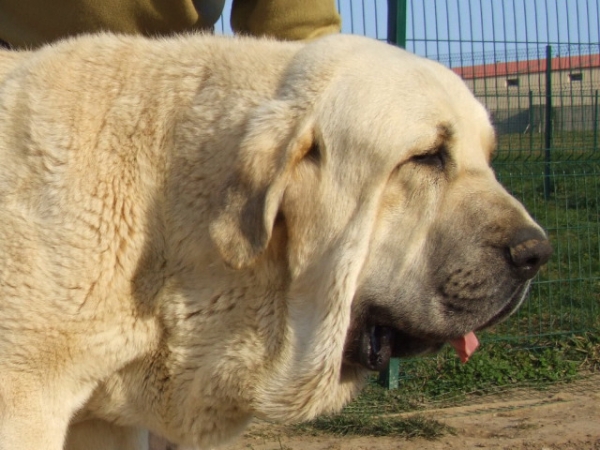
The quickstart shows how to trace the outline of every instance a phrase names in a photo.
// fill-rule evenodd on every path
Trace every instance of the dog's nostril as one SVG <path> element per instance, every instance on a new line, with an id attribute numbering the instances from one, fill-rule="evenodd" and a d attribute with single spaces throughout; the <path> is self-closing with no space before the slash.
<path id="1" fill-rule="evenodd" d="M 516 232 L 509 244 L 509 250 L 510 260 L 512 264 L 521 278 L 528 279 L 532 278 L 538 272 L 539 268 L 547 262 L 552 254 L 553 250 L 548 240 L 542 232 L 534 228 L 526 228 Z"/>

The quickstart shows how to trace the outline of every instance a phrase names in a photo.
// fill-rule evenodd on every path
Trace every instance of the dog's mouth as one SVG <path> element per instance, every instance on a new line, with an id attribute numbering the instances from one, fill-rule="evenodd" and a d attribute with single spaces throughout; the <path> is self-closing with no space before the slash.
<path id="1" fill-rule="evenodd" d="M 465 335 L 447 341 L 414 336 L 388 326 L 371 326 L 363 329 L 355 342 L 346 348 L 344 363 L 354 365 L 358 364 L 371 371 L 380 371 L 387 367 L 392 357 L 406 358 L 439 351 L 446 342 L 454 348 L 462 362 L 466 362 L 475 351 L 479 344 L 478 340 L 474 332 L 470 332 Z"/>
<path id="2" fill-rule="evenodd" d="M 344 355 L 344 364 L 351 366 L 361 366 L 372 371 L 380 371 L 387 367 L 391 357 L 406 358 L 437 352 L 446 344 L 451 345 L 463 363 L 467 362 L 479 346 L 479 342 L 475 332 L 485 329 L 500 322 L 513 313 L 521 305 L 529 286 L 529 281 L 517 287 L 502 308 L 495 313 L 491 318 L 476 320 L 477 325 L 471 330 L 462 335 L 436 334 L 423 334 L 400 329 L 390 324 L 390 312 L 384 309 L 375 307 L 369 308 L 369 314 L 363 317 L 362 325 L 357 326 L 348 334 Z"/>

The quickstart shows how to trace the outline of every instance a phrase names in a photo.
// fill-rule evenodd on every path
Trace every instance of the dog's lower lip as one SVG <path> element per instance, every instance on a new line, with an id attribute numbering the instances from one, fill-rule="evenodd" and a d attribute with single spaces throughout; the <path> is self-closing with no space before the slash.
<path id="1" fill-rule="evenodd" d="M 525 298 L 527 292 L 529 288 L 529 282 L 526 282 L 517 287 L 513 293 L 510 299 L 498 313 L 488 321 L 479 327 L 473 331 L 480 331 L 501 322 L 509 316 L 518 308 Z"/>

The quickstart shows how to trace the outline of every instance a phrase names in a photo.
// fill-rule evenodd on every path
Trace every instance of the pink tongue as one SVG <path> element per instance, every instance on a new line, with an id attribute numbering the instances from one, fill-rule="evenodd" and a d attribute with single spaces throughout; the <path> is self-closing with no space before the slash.
<path id="1" fill-rule="evenodd" d="M 471 355 L 475 352 L 479 345 L 479 342 L 476 336 L 472 331 L 466 335 L 460 338 L 450 341 L 450 344 L 453 346 L 460 358 L 462 363 L 466 363 Z"/>

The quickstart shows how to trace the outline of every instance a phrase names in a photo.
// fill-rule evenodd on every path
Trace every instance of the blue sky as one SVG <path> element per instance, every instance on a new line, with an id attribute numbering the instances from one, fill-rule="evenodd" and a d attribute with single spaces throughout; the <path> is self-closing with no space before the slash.
<path id="1" fill-rule="evenodd" d="M 407 35 L 407 48 L 421 55 L 445 59 L 449 55 L 460 54 L 468 59 L 483 58 L 482 52 L 496 60 L 514 59 L 518 57 L 536 58 L 538 53 L 544 54 L 546 44 L 552 44 L 555 55 L 565 51 L 598 52 L 597 44 L 590 49 L 581 46 L 576 50 L 565 50 L 564 43 L 595 44 L 600 43 L 600 0 L 407 0 L 408 8 Z M 359 34 L 385 40 L 387 35 L 387 0 L 337 0 L 338 8 L 342 17 L 344 33 Z M 224 28 L 216 27 L 222 32 L 229 33 L 228 19 L 231 0 L 226 0 Z"/>
<path id="2" fill-rule="evenodd" d="M 407 47 L 415 52 L 428 56 L 462 53 L 510 53 L 529 51 L 535 53 L 537 48 L 543 53 L 547 44 L 551 44 L 557 53 L 563 43 L 581 44 L 599 43 L 600 15 L 598 0 L 409 0 L 408 36 L 413 38 Z"/>

